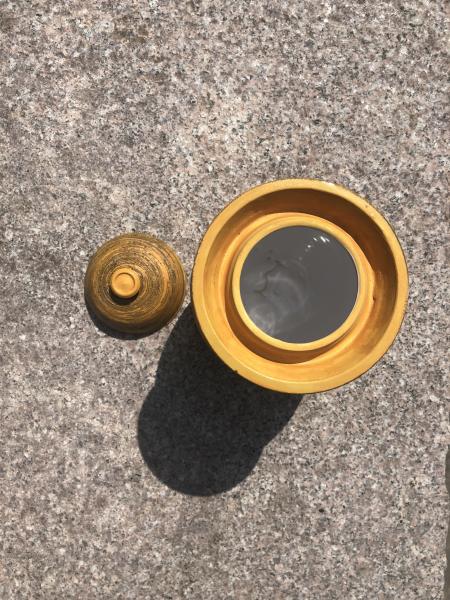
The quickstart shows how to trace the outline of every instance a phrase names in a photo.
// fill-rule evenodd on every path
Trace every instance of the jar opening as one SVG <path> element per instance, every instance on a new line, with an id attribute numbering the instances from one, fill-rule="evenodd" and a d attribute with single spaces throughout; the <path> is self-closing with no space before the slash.
<path id="1" fill-rule="evenodd" d="M 245 259 L 240 276 L 240 292 L 243 305 L 252 322 L 265 333 L 281 341 L 292 343 L 307 343 L 321 339 L 337 330 L 345 321 L 354 307 L 358 293 L 358 272 L 351 254 L 334 236 L 320 229 L 306 226 L 287 226 L 271 232 L 256 243 Z"/>

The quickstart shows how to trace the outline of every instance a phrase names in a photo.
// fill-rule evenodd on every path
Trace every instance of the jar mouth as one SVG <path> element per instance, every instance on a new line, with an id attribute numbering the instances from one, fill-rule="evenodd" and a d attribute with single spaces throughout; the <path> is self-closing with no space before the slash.
<path id="1" fill-rule="evenodd" d="M 232 268 L 230 297 L 231 310 L 236 313 L 237 321 L 246 328 L 246 339 L 256 338 L 263 345 L 265 354 L 280 356 L 280 350 L 288 355 L 292 353 L 291 359 L 301 354 L 326 348 L 340 340 L 352 327 L 360 315 L 369 287 L 369 278 L 361 256 L 362 251 L 350 235 L 333 223 L 317 216 L 298 213 L 294 216 L 285 216 L 275 215 L 267 218 L 253 234 L 241 245 Z M 273 334 L 268 327 L 264 327 L 262 321 L 254 318 L 243 288 L 243 281 L 246 275 L 246 268 L 253 253 L 258 249 L 258 245 L 273 234 L 281 233 L 288 228 L 303 228 L 318 232 L 327 243 L 331 243 L 348 258 L 348 264 L 354 271 L 354 293 L 352 299 L 347 293 L 346 306 L 340 313 L 345 313 L 343 318 L 326 332 L 311 339 L 292 340 L 292 336 L 288 334 L 288 340 Z M 272 300 L 277 291 L 272 289 Z M 326 304 L 331 307 L 332 303 L 327 300 Z M 239 336 L 239 325 L 236 332 Z"/>
<path id="2" fill-rule="evenodd" d="M 290 225 L 275 230 L 261 238 L 250 250 L 243 262 L 240 279 L 240 295 L 246 313 L 256 326 L 270 336 L 281 341 L 298 344 L 317 341 L 336 331 L 349 316 L 356 302 L 359 285 L 357 269 L 351 253 L 332 235 L 324 230 L 304 225 Z"/>

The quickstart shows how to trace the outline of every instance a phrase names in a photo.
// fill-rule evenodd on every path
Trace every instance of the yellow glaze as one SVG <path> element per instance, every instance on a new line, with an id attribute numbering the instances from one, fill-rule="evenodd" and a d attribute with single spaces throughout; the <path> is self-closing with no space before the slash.
<path id="1" fill-rule="evenodd" d="M 113 329 L 127 333 L 143 335 L 155 332 L 169 322 L 180 309 L 185 293 L 186 282 L 183 268 L 175 252 L 164 242 L 146 233 L 127 233 L 111 239 L 101 246 L 91 258 L 86 272 L 84 284 L 87 305 L 104 324 Z"/>
<path id="2" fill-rule="evenodd" d="M 111 276 L 110 286 L 113 293 L 120 298 L 132 298 L 139 292 L 141 285 L 139 274 L 133 269 L 129 267 L 116 269 Z"/>
<path id="3" fill-rule="evenodd" d="M 401 325 L 407 301 L 408 283 L 406 264 L 399 242 L 386 220 L 362 198 L 339 186 L 315 180 L 292 179 L 267 183 L 247 191 L 228 205 L 211 224 L 200 246 L 195 262 L 192 281 L 192 298 L 197 321 L 205 338 L 221 359 L 240 375 L 264 387 L 288 393 L 308 393 L 326 390 L 343 384 L 359 376 L 376 363 L 392 343 Z M 294 225 L 302 225 L 321 229 L 335 237 L 352 255 L 357 269 L 359 285 L 355 306 L 346 320 L 338 329 L 322 339 L 302 344 L 287 343 L 267 335 L 252 322 L 245 311 L 240 294 L 240 277 L 244 261 L 255 244 L 273 230 Z"/>

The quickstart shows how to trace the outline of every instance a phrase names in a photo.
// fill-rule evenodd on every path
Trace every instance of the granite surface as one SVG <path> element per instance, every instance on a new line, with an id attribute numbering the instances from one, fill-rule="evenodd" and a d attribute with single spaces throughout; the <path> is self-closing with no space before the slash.
<path id="1" fill-rule="evenodd" d="M 0 429 L 0 598 L 96 599 L 433 600 L 443 597 L 448 504 L 445 480 L 447 421 L 448 273 L 445 260 L 448 152 L 445 146 L 448 56 L 445 41 L 448 24 L 443 0 L 260 2 L 136 0 L 0 1 L 1 94 L 0 99 L 1 380 Z M 411 287 L 408 311 L 401 333 L 383 360 L 359 380 L 332 392 L 292 398 L 259 389 L 233 375 L 211 355 L 196 331 L 188 298 L 179 320 L 153 336 L 137 339 L 109 335 L 94 324 L 85 308 L 82 283 L 89 256 L 104 240 L 124 231 L 149 231 L 173 245 L 190 274 L 197 246 L 212 217 L 234 196 L 259 182 L 286 177 L 314 177 L 340 183 L 368 198 L 392 223 L 407 255 Z"/>

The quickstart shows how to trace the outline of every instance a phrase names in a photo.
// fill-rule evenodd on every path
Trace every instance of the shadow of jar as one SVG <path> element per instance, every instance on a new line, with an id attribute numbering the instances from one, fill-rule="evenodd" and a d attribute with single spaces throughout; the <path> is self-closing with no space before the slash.
<path id="1" fill-rule="evenodd" d="M 170 488 L 186 494 L 204 496 L 220 493 L 231 489 L 246 478 L 254 468 L 263 449 L 283 428 L 294 413 L 301 399 L 299 395 L 287 395 L 260 388 L 235 374 L 214 355 L 198 332 L 191 307 L 187 306 L 170 335 L 161 356 L 154 386 L 144 401 L 138 420 L 138 442 L 143 458 L 154 475 Z"/>

